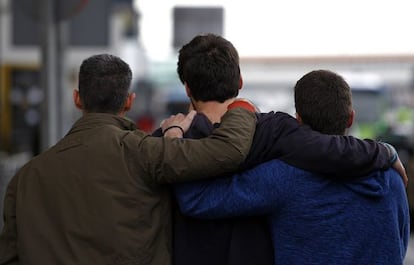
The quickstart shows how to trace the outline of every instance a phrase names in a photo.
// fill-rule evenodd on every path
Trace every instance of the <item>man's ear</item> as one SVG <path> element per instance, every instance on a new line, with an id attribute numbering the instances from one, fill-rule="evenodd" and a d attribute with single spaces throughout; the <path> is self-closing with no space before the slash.
<path id="1" fill-rule="evenodd" d="M 126 101 L 124 107 L 123 111 L 126 112 L 130 110 L 133 104 L 136 97 L 136 94 L 134 93 L 129 93 Z"/>
<path id="2" fill-rule="evenodd" d="M 297 120 L 300 124 L 303 124 L 302 119 L 298 113 L 296 111 L 295 115 Z"/>
<path id="3" fill-rule="evenodd" d="M 353 108 L 352 110 L 349 117 L 347 125 L 347 128 L 350 128 L 352 126 L 354 119 L 355 115 L 355 111 Z"/>
<path id="4" fill-rule="evenodd" d="M 241 75 L 240 74 L 239 85 L 239 90 L 241 90 L 243 86 L 243 79 Z"/>
<path id="5" fill-rule="evenodd" d="M 186 82 L 184 83 L 187 96 L 189 98 L 190 102 L 189 111 L 193 110 L 197 110 L 196 106 L 194 101 L 195 101 L 192 97 L 190 89 L 187 83 Z"/>
<path id="6" fill-rule="evenodd" d="M 80 97 L 79 92 L 79 90 L 78 89 L 74 89 L 73 92 L 73 96 L 74 104 L 78 109 L 82 110 L 83 108 Z"/>
<path id="7" fill-rule="evenodd" d="M 191 92 L 189 88 L 187 83 L 185 82 L 184 84 L 187 96 L 190 98 L 191 98 Z"/>

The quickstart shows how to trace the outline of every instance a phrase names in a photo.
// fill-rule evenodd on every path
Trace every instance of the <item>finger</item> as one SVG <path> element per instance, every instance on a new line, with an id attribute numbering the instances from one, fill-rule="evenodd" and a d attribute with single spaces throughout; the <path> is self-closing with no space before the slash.
<path id="1" fill-rule="evenodd" d="M 185 119 L 185 115 L 181 113 L 177 113 L 179 114 L 176 114 L 175 118 L 177 118 L 175 119 L 179 121 Z"/>
<path id="2" fill-rule="evenodd" d="M 404 167 L 403 168 L 403 179 L 405 187 L 407 187 L 408 183 L 409 179 L 408 181 L 408 176 Z"/>
<path id="3" fill-rule="evenodd" d="M 191 125 L 192 122 L 196 114 L 196 111 L 193 110 L 189 112 L 181 122 L 181 127 L 186 131 L 188 130 Z"/>
<path id="4" fill-rule="evenodd" d="M 192 121 L 197 113 L 195 110 L 192 110 L 187 114 L 186 119 L 190 119 L 188 120 Z"/>
<path id="5" fill-rule="evenodd" d="M 404 183 L 406 188 L 408 185 L 408 177 L 405 173 L 404 179 Z"/>
<path id="6" fill-rule="evenodd" d="M 399 158 L 398 158 L 393 165 L 393 166 L 397 171 L 401 177 L 404 183 L 405 187 L 407 187 L 408 183 L 408 177 L 404 166 Z"/>
<path id="7" fill-rule="evenodd" d="M 407 187 L 408 183 L 408 178 L 405 168 L 401 162 L 400 161 L 401 167 L 401 168 L 403 180 L 405 187 Z"/>

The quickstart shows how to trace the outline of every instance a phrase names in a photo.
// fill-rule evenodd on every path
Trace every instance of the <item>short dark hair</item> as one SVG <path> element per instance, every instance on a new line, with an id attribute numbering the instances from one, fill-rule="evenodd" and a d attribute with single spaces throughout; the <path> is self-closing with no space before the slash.
<path id="1" fill-rule="evenodd" d="M 198 35 L 180 49 L 177 66 L 177 71 L 182 84 L 187 83 L 193 98 L 200 101 L 214 101 L 223 102 L 226 100 L 237 96 L 239 91 L 240 81 L 239 55 L 233 44 L 220 36 L 211 33 L 204 35 Z"/>
<path id="2" fill-rule="evenodd" d="M 326 134 L 337 135 L 341 135 L 345 133 L 352 110 L 352 96 L 350 87 L 343 77 L 329 70 L 316 70 L 308 73 L 298 80 L 294 88 L 296 112 L 300 115 L 303 123 L 308 125 L 313 129 Z"/>
<path id="3" fill-rule="evenodd" d="M 122 110 L 128 95 L 128 91 L 130 87 L 132 78 L 132 72 L 128 64 L 118 57 L 110 54 L 98 54 L 85 59 L 80 66 L 78 86 L 80 98 L 84 111 L 89 113 L 93 112 L 117 114 Z"/>

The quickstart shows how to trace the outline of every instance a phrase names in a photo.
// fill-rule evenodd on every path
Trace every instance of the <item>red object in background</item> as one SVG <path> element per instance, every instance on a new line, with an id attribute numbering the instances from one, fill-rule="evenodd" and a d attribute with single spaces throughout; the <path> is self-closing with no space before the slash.
<path id="1" fill-rule="evenodd" d="M 146 116 L 139 117 L 136 123 L 137 127 L 141 130 L 146 131 L 144 132 L 151 133 L 154 129 L 155 122 L 154 120 L 151 116 L 146 115 Z"/>

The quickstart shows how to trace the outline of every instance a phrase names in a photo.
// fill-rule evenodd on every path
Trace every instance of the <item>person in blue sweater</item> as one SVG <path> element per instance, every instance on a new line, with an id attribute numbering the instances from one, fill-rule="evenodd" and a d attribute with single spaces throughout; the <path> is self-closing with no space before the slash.
<path id="1" fill-rule="evenodd" d="M 181 184 L 175 188 L 179 207 L 183 213 L 192 217 L 210 219 L 240 216 L 255 216 L 266 215 L 271 234 L 274 253 L 274 264 L 350 264 L 402 265 L 406 253 L 409 235 L 409 215 L 407 198 L 403 181 L 394 169 L 380 170 L 370 173 L 363 177 L 346 180 L 331 178 L 294 167 L 280 160 L 272 160 L 246 171 L 234 175 L 230 178 L 221 178 L 214 180 Z M 351 125 L 354 117 L 349 86 L 341 76 L 333 72 L 325 70 L 316 70 L 305 75 L 295 84 L 295 104 L 298 121 L 324 134 L 342 136 Z"/>
<path id="2" fill-rule="evenodd" d="M 264 162 L 277 158 L 297 167 L 322 174 L 328 178 L 351 179 L 379 169 L 386 169 L 391 165 L 390 156 L 385 146 L 371 140 L 363 141 L 349 136 L 329 136 L 313 130 L 308 126 L 301 125 L 294 117 L 282 112 L 271 112 L 267 113 L 257 113 L 258 119 L 255 137 L 248 157 L 240 167 L 240 170 L 247 169 Z M 174 212 L 173 255 L 173 263 L 179 265 L 258 265 L 273 264 L 273 248 L 268 224 L 266 218 L 261 216 L 229 218 L 224 218 L 217 220 L 205 220 L 184 216 L 177 208 Z M 179 50 L 179 54 L 177 72 L 197 113 L 189 130 L 184 136 L 188 138 L 204 138 L 211 134 L 212 130 L 220 125 L 221 117 L 224 113 L 227 105 L 235 99 L 243 85 L 239 64 L 238 52 L 229 41 L 220 36 L 208 34 L 196 36 Z M 157 130 L 153 135 L 162 136 L 161 130 Z M 393 164 L 398 165 L 399 160 Z M 401 173 L 405 176 L 403 169 Z"/>

